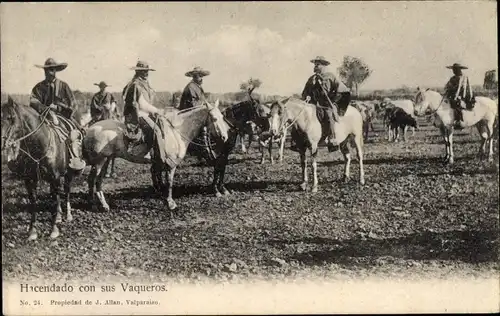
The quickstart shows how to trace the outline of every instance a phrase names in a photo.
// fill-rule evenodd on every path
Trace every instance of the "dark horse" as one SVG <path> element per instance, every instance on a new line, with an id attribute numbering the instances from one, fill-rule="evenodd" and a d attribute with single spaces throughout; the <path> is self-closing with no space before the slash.
<path id="1" fill-rule="evenodd" d="M 2 105 L 1 113 L 2 131 L 2 150 L 8 150 L 10 158 L 19 158 L 21 162 L 20 176 L 24 181 L 31 207 L 30 206 L 31 217 L 29 231 L 29 240 L 34 240 L 38 237 L 35 226 L 37 213 L 36 209 L 38 181 L 44 180 L 50 184 L 51 192 L 56 201 L 56 212 L 53 213 L 51 238 L 56 238 L 60 235 L 57 224 L 62 222 L 61 196 L 63 187 L 66 200 L 66 220 L 71 222 L 72 218 L 70 200 L 70 186 L 75 174 L 68 166 L 69 152 L 65 143 L 57 134 L 56 129 L 50 126 L 47 119 L 49 108 L 40 114 L 29 106 L 19 105 L 9 96 L 8 102 Z M 66 134 L 79 127 L 76 124 L 58 115 L 59 124 Z"/>
<path id="2" fill-rule="evenodd" d="M 268 120 L 264 109 L 258 101 L 250 98 L 249 100 L 238 103 L 231 106 L 222 111 L 225 119 L 225 123 L 229 126 L 228 141 L 216 143 L 214 149 L 216 158 L 212 161 L 210 163 L 214 165 L 214 177 L 212 185 L 213 193 L 218 197 L 232 193 L 225 187 L 224 182 L 225 172 L 229 156 L 235 147 L 238 135 L 242 133 L 242 131 L 248 130 L 248 125 L 251 121 L 264 130 L 267 130 Z"/>

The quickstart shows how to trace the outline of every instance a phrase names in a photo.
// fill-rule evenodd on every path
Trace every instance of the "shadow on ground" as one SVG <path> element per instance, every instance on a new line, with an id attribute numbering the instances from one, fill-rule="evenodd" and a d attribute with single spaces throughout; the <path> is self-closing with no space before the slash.
<path id="1" fill-rule="evenodd" d="M 497 262 L 499 258 L 498 248 L 499 244 L 499 230 L 473 231 L 460 231 L 454 230 L 445 232 L 422 232 L 398 238 L 379 239 L 375 238 L 359 238 L 347 240 L 337 240 L 319 237 L 307 238 L 292 241 L 280 240 L 271 240 L 270 243 L 284 248 L 288 245 L 300 243 L 311 245 L 323 249 L 293 254 L 287 259 L 296 260 L 307 265 L 316 266 L 328 263 L 344 264 L 348 265 L 364 263 L 358 261 L 366 258 L 375 259 L 386 257 L 392 257 L 396 259 L 427 260 L 454 260 L 471 263 Z"/>

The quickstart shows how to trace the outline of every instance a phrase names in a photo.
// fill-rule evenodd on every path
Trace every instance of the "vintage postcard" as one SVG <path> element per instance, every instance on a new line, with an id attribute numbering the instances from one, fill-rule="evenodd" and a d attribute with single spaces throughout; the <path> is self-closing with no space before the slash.
<path id="1" fill-rule="evenodd" d="M 2 170 L 2 246 L 3 314 L 8 315 L 79 315 L 401 313 L 500 312 L 499 248 L 498 62 L 497 5 L 495 1 L 296 1 L 272 2 L 0 3 Z"/>

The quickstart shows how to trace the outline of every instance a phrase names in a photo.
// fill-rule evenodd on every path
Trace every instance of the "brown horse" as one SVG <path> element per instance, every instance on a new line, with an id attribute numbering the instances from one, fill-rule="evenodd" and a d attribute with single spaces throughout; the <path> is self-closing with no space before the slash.
<path id="1" fill-rule="evenodd" d="M 8 102 L 3 105 L 1 111 L 2 133 L 2 150 L 9 150 L 10 158 L 20 159 L 20 176 L 23 180 L 27 190 L 30 206 L 31 217 L 29 231 L 29 240 L 36 240 L 37 232 L 35 227 L 37 215 L 36 207 L 38 182 L 43 179 L 50 184 L 51 191 L 56 201 L 56 210 L 53 215 L 51 238 L 57 238 L 60 234 L 57 224 L 62 222 L 61 195 L 64 187 L 64 192 L 66 199 L 66 220 L 71 222 L 72 218 L 70 200 L 70 185 L 76 173 L 68 168 L 69 152 L 64 140 L 59 137 L 56 131 L 47 118 L 49 109 L 40 114 L 29 106 L 19 105 L 9 96 Z M 78 126 L 73 122 L 58 115 L 60 129 L 61 127 L 67 135 L 73 130 L 78 130 Z"/>
<path id="2" fill-rule="evenodd" d="M 300 155 L 301 165 L 303 177 L 302 190 L 307 190 L 308 181 L 307 162 L 306 150 L 309 149 L 312 157 L 313 181 L 312 192 L 317 192 L 318 188 L 317 167 L 316 159 L 318 151 L 318 143 L 326 138 L 326 134 L 316 114 L 317 106 L 305 102 L 299 99 L 293 98 L 288 98 L 282 101 L 278 101 L 273 104 L 271 108 L 270 118 L 270 129 L 273 136 L 281 135 L 289 126 L 293 127 L 291 134 L 297 145 Z M 345 159 L 344 181 L 348 181 L 350 176 L 350 168 L 351 158 L 348 146 L 348 142 L 354 143 L 356 148 L 360 171 L 360 183 L 365 184 L 363 162 L 363 133 L 362 129 L 363 121 L 360 113 L 355 107 L 349 106 L 344 115 L 339 117 L 335 127 L 336 140 L 340 145 L 340 149 Z"/>

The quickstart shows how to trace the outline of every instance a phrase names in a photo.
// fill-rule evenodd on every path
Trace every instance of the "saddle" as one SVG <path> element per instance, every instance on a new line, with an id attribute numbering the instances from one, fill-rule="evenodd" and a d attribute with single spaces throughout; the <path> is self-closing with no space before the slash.
<path id="1" fill-rule="evenodd" d="M 330 125 L 329 118 L 327 114 L 327 111 L 332 111 L 331 109 L 321 106 L 316 106 L 316 116 L 321 125 L 322 129 L 322 132 L 323 136 L 329 135 L 331 131 L 330 130 Z M 338 111 L 338 115 L 341 117 L 344 116 L 347 110 L 347 107 L 344 109 L 338 106 L 337 107 Z M 352 106 L 350 103 L 348 106 Z"/>
<path id="2" fill-rule="evenodd" d="M 76 123 L 70 119 L 61 114 L 51 113 L 53 114 L 52 118 L 56 117 L 57 124 L 53 121 L 49 119 L 46 123 L 54 132 L 54 133 L 61 143 L 65 143 L 67 151 L 70 157 L 70 167 L 77 170 L 83 169 L 84 165 L 80 165 L 81 163 L 73 159 L 81 156 L 82 152 L 81 142 L 85 134 L 85 130 Z M 51 148 L 52 152 L 55 153 L 54 148 Z"/>

